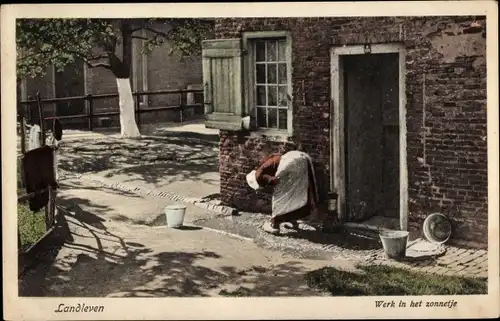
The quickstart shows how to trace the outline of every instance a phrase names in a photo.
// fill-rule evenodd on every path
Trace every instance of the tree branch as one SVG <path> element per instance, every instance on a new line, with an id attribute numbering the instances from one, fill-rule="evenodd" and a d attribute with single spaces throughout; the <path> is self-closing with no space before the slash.
<path id="1" fill-rule="evenodd" d="M 90 61 L 102 59 L 106 59 L 109 57 L 106 55 L 100 55 L 102 56 L 92 57 L 91 57 L 86 60 Z"/>
<path id="2" fill-rule="evenodd" d="M 136 39 L 147 40 L 150 38 L 139 36 L 131 36 L 131 38 Z"/>
<path id="3" fill-rule="evenodd" d="M 169 39 L 169 35 L 168 34 L 161 31 L 156 30 L 150 27 L 146 27 L 145 29 L 156 34 L 157 35 L 161 36 L 167 39 Z"/>
<path id="4" fill-rule="evenodd" d="M 89 61 L 102 59 L 106 59 L 108 57 L 107 55 L 103 55 L 95 57 L 90 57 L 88 58 L 80 52 L 78 51 L 65 49 L 63 48 L 57 48 L 60 50 L 64 52 L 66 52 L 81 60 L 86 61 L 88 60 Z"/>
<path id="5" fill-rule="evenodd" d="M 92 64 L 88 61 L 86 59 L 85 63 L 86 62 L 89 67 L 89 68 L 93 68 L 102 67 L 106 69 L 111 70 L 111 66 L 108 64 L 104 63 L 100 63 Z"/>
<path id="6" fill-rule="evenodd" d="M 130 29 L 129 32 L 132 33 L 133 33 L 142 29 L 144 28 L 142 27 L 137 27 L 139 28 Z"/>

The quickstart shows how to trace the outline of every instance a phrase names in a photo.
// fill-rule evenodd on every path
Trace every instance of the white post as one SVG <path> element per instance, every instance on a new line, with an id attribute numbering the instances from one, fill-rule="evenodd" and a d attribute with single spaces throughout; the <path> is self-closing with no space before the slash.
<path id="1" fill-rule="evenodd" d="M 141 136 L 137 124 L 135 120 L 134 101 L 131 88 L 130 79 L 128 78 L 117 78 L 117 87 L 119 95 L 120 119 L 121 131 L 121 138 L 137 138 Z"/>

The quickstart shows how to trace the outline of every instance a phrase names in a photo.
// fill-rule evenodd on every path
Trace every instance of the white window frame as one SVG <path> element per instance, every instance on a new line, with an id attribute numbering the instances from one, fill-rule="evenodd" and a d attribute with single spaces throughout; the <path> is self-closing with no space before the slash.
<path id="1" fill-rule="evenodd" d="M 256 86 L 255 63 L 255 42 L 259 40 L 265 40 L 273 38 L 285 38 L 286 42 L 286 58 L 288 87 L 288 97 L 289 95 L 287 114 L 287 130 L 282 130 L 256 127 L 256 129 L 250 134 L 256 136 L 263 136 L 287 139 L 293 135 L 293 98 L 292 61 L 291 57 L 292 45 L 292 40 L 291 33 L 287 31 L 264 31 L 260 32 L 245 32 L 242 34 L 243 44 L 243 48 L 245 52 L 244 61 L 244 101 L 247 108 L 246 112 L 256 119 L 257 112 L 256 103 Z"/>

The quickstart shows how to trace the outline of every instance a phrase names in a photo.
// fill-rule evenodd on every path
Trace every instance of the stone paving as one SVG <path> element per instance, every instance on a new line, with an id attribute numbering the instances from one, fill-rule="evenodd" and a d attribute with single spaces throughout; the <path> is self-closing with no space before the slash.
<path id="1" fill-rule="evenodd" d="M 446 246 L 444 255 L 433 258 L 420 261 L 410 262 L 398 262 L 386 259 L 380 256 L 372 259 L 369 263 L 380 264 L 387 264 L 399 267 L 407 267 L 412 270 L 429 273 L 452 275 L 484 277 L 488 277 L 488 253 L 486 250 L 476 249 L 466 249 L 450 246 Z"/>
<path id="2" fill-rule="evenodd" d="M 412 257 L 401 262 L 387 259 L 377 238 L 369 237 L 352 230 L 339 236 L 325 235 L 304 224 L 301 231 L 295 235 L 291 232 L 282 236 L 275 236 L 262 232 L 260 226 L 270 216 L 257 213 L 242 213 L 238 216 L 230 215 L 236 212 L 232 209 L 221 205 L 216 201 L 207 201 L 204 197 L 218 190 L 216 179 L 217 172 L 212 170 L 214 177 L 204 178 L 207 182 L 204 188 L 196 190 L 203 182 L 203 172 L 192 175 L 188 169 L 181 170 L 183 176 L 175 181 L 161 182 L 161 178 L 154 177 L 164 173 L 125 172 L 129 168 L 152 168 L 182 160 L 187 163 L 199 161 L 202 168 L 217 165 L 218 149 L 216 143 L 197 137 L 150 137 L 146 136 L 139 140 L 126 141 L 113 136 L 106 135 L 92 140 L 83 139 L 62 145 L 61 159 L 62 177 L 75 176 L 81 180 L 129 193 L 147 195 L 196 205 L 217 214 L 205 219 L 199 220 L 196 224 L 231 233 L 251 240 L 265 248 L 281 250 L 299 257 L 354 261 L 362 263 L 387 264 L 432 273 L 486 277 L 488 269 L 487 250 L 469 250 L 448 246 L 442 246 L 440 255 L 425 257 Z"/>
<path id="3" fill-rule="evenodd" d="M 392 260 L 387 258 L 376 235 L 368 236 L 360 231 L 345 231 L 339 235 L 322 233 L 305 224 L 300 224 L 301 231 L 282 231 L 281 236 L 274 236 L 261 231 L 260 227 L 270 216 L 252 213 L 243 213 L 244 218 L 211 218 L 195 223 L 201 226 L 214 226 L 240 234 L 243 229 L 237 225 L 245 225 L 255 231 L 254 233 L 245 231 L 246 235 L 252 235 L 256 243 L 260 244 L 266 248 L 280 249 L 289 253 L 296 253 L 306 258 L 315 258 L 339 260 L 348 260 L 364 264 L 385 264 L 408 269 L 416 271 L 452 275 L 488 277 L 488 254 L 486 250 L 470 249 L 463 249 L 446 245 L 435 245 L 422 239 L 417 239 L 409 243 L 407 249 L 407 257 L 401 261 Z M 227 223 L 221 223 L 225 219 Z"/>
<path id="4" fill-rule="evenodd" d="M 205 201 L 201 198 L 184 197 L 178 194 L 139 187 L 129 184 L 111 182 L 97 175 L 78 175 L 80 180 L 98 184 L 103 187 L 116 189 L 125 192 L 162 198 L 195 205 L 215 213 L 194 221 L 196 225 L 222 231 L 245 238 L 254 242 L 264 248 L 272 250 L 278 250 L 298 258 L 326 260 L 346 260 L 358 263 L 369 264 L 385 264 L 417 271 L 450 275 L 487 277 L 488 265 L 487 250 L 463 249 L 451 246 L 441 246 L 437 248 L 438 255 L 425 255 L 430 250 L 428 245 L 421 255 L 408 256 L 402 261 L 391 260 L 386 257 L 378 239 L 355 232 L 345 233 L 340 235 L 321 233 L 304 223 L 300 225 L 301 231 L 286 230 L 279 236 L 270 235 L 262 231 L 260 227 L 270 216 L 258 213 L 238 213 L 238 215 L 231 215 L 236 212 L 230 207 L 219 205 L 217 201 Z M 420 251 L 416 248 L 420 244 L 429 243 L 418 238 L 409 244 L 407 253 Z M 161 221 L 154 224 L 162 224 Z"/>
<path id="5" fill-rule="evenodd" d="M 266 250 L 251 242 L 207 229 L 194 226 L 191 221 L 206 215 L 207 211 L 188 204 L 183 228 L 174 229 L 161 226 L 149 226 L 138 221 L 153 217 L 163 211 L 163 207 L 178 202 L 165 199 L 159 200 L 149 196 L 140 196 L 114 189 L 106 188 L 72 177 L 62 181 L 58 196 L 58 210 L 63 213 L 59 220 L 60 231 L 65 240 L 63 246 L 57 246 L 47 253 L 36 267 L 27 271 L 19 281 L 19 296 L 50 297 L 202 297 L 222 296 L 243 286 L 248 296 L 324 296 L 329 294 L 308 286 L 303 274 L 330 264 L 342 270 L 355 269 L 350 262 L 333 262 L 317 260 L 299 260 L 276 251 Z"/>

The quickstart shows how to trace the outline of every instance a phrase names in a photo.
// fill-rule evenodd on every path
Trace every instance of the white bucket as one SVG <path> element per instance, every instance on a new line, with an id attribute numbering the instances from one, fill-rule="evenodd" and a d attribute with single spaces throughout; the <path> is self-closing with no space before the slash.
<path id="1" fill-rule="evenodd" d="M 170 205 L 165 207 L 164 211 L 166 216 L 167 227 L 172 228 L 177 228 L 182 226 L 183 224 L 184 219 L 186 210 L 186 206 L 182 205 Z"/>
<path id="2" fill-rule="evenodd" d="M 379 234 L 384 250 L 386 254 L 389 258 L 398 259 L 404 257 L 406 253 L 407 244 L 409 233 L 408 231 L 383 231 L 379 233 Z"/>

